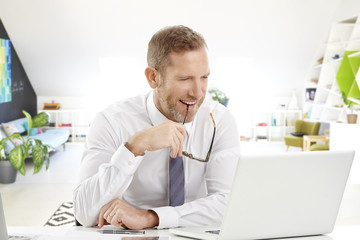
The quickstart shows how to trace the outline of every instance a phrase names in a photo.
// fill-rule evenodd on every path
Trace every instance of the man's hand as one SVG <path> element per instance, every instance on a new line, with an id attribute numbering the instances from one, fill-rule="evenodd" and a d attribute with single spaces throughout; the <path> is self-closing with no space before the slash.
<path id="1" fill-rule="evenodd" d="M 125 146 L 136 156 L 143 155 L 145 151 L 153 151 L 161 149 L 168 147 L 170 148 L 170 156 L 174 158 L 182 155 L 183 143 L 186 137 L 186 129 L 184 125 L 168 120 L 156 126 L 149 128 L 134 135 L 128 142 Z"/>
<path id="2" fill-rule="evenodd" d="M 136 230 L 140 229 L 151 228 L 159 225 L 159 218 L 155 212 L 151 210 L 143 210 L 135 208 L 120 199 L 115 199 L 102 207 L 100 212 L 98 222 L 98 226 L 101 227 L 106 224 L 111 224 L 115 226 L 122 226 L 127 228 Z"/>

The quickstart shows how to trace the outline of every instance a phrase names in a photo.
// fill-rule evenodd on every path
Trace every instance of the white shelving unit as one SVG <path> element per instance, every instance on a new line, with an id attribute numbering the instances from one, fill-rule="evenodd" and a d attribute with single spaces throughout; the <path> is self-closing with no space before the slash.
<path id="1" fill-rule="evenodd" d="M 89 127 L 94 113 L 90 111 L 81 109 L 62 109 L 60 110 L 40 110 L 37 112 L 47 112 L 50 116 L 50 121 L 54 126 L 43 127 L 46 129 L 57 128 L 66 128 L 70 130 L 70 135 L 69 142 L 85 142 Z"/>
<path id="2" fill-rule="evenodd" d="M 304 112 L 308 112 L 308 121 L 333 122 L 346 122 L 346 110 L 336 78 L 337 73 L 344 57 L 345 51 L 360 51 L 360 18 L 355 17 L 353 18 L 336 23 L 331 28 L 327 40 L 320 48 L 315 57 L 316 60 L 309 72 L 309 73 L 305 81 L 305 91 Z M 360 53 L 356 53 L 348 57 L 355 57 Z M 358 73 L 357 75 L 359 80 L 360 76 Z M 309 94 L 313 91 L 314 95 Z"/>
<path id="3" fill-rule="evenodd" d="M 253 120 L 252 137 L 257 141 L 263 140 L 266 141 L 283 141 L 284 136 L 289 134 L 294 131 L 294 125 L 296 120 L 301 119 L 303 115 L 301 110 L 274 110 L 262 114 L 258 113 L 259 114 L 253 116 Z M 265 126 L 258 126 L 260 125 L 267 125 Z"/>

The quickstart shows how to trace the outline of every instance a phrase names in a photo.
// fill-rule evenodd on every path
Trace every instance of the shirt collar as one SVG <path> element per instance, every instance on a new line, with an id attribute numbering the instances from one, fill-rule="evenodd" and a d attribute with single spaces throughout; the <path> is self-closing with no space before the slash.
<path id="1" fill-rule="evenodd" d="M 154 95 L 152 90 L 151 92 L 148 96 L 147 101 L 147 106 L 148 114 L 152 123 L 154 126 L 159 124 L 167 120 L 168 120 L 157 108 L 155 105 L 154 100 Z M 187 134 L 189 134 L 193 123 L 193 120 L 192 122 L 186 123 L 184 124 L 186 128 Z"/>

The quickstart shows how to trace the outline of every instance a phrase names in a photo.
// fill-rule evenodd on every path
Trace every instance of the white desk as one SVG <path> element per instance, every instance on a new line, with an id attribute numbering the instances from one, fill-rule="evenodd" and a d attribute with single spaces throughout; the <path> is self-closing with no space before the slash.
<path id="1" fill-rule="evenodd" d="M 330 123 L 330 150 L 355 150 L 355 155 L 348 180 L 348 184 L 360 184 L 360 146 L 359 142 L 360 128 L 360 124 L 354 124 L 334 123 Z"/>
<path id="2" fill-rule="evenodd" d="M 94 228 L 74 227 L 8 227 L 9 235 L 41 235 L 40 240 L 47 239 L 51 240 L 55 239 L 56 240 L 63 239 L 70 240 L 74 239 L 79 240 L 105 239 L 108 240 L 112 239 L 123 240 L 142 240 L 150 240 L 152 239 L 147 237 L 160 237 L 155 239 L 161 240 L 178 239 L 188 239 L 184 238 L 178 237 L 169 233 L 168 230 L 146 230 L 145 235 L 135 235 L 139 238 L 134 238 L 134 235 L 106 234 L 102 234 L 96 231 L 99 230 Z M 326 235 L 309 237 L 303 238 L 288 238 L 291 240 L 360 240 L 360 225 L 355 225 L 353 226 L 336 226 L 334 230 L 331 234 Z"/>

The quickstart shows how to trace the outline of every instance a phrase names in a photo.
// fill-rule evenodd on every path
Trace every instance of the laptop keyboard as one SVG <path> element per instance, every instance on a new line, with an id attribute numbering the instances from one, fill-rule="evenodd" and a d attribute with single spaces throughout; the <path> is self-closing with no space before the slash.
<path id="1" fill-rule="evenodd" d="M 210 230 L 208 231 L 204 231 L 207 233 L 215 234 L 219 235 L 220 231 L 221 230 Z"/>
<path id="2" fill-rule="evenodd" d="M 39 238 L 39 236 L 28 236 L 14 235 L 10 235 L 8 239 L 11 240 L 35 240 Z"/>

